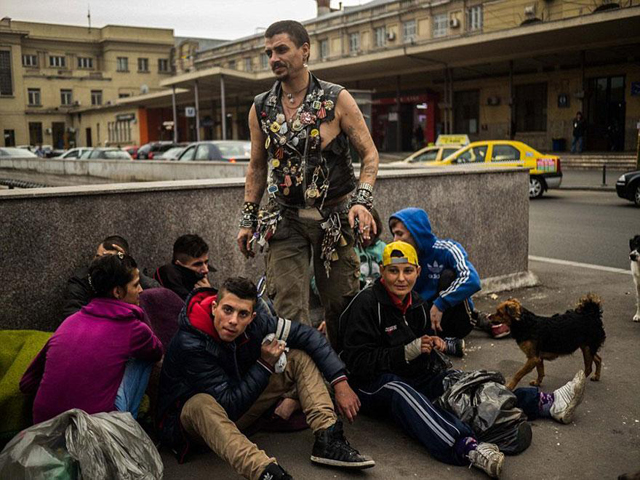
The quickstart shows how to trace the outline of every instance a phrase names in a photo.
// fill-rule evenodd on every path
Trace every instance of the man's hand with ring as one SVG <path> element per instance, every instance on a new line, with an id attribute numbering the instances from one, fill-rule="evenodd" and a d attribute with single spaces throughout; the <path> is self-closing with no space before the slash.
<path id="1" fill-rule="evenodd" d="M 358 218 L 360 232 L 364 240 L 370 240 L 371 234 L 375 235 L 377 232 L 377 228 L 372 215 L 364 205 L 354 204 L 349 211 L 349 223 L 352 229 L 354 227 L 356 218 Z"/>

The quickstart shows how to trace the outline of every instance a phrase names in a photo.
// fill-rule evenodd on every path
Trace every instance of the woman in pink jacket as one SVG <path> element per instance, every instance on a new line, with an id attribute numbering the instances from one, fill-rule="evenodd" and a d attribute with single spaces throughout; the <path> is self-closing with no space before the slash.
<path id="1" fill-rule="evenodd" d="M 70 409 L 79 408 L 90 414 L 117 410 L 131 412 L 135 418 L 147 385 L 153 364 L 162 358 L 163 353 L 162 344 L 143 320 L 144 312 L 138 305 L 140 291 L 139 274 L 135 259 L 120 252 L 113 255 L 106 255 L 95 260 L 89 268 L 89 280 L 96 297 L 78 312 L 68 317 L 59 327 L 31 364 L 21 379 L 20 388 L 23 393 L 36 393 L 33 410 L 34 423 L 42 422 Z"/>

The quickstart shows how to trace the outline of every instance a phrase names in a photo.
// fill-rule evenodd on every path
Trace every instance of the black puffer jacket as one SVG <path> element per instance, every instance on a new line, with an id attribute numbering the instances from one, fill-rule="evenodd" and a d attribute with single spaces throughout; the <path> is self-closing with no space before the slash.
<path id="1" fill-rule="evenodd" d="M 429 318 L 430 305 L 421 298 L 417 292 L 412 291 L 412 304 L 404 315 L 393 303 L 380 278 L 373 285 L 362 290 L 352 301 L 340 317 L 340 332 L 342 332 L 343 346 L 341 357 L 346 363 L 350 377 L 354 383 L 368 383 L 383 373 L 391 373 L 410 379 L 427 376 L 434 365 L 433 353 L 429 355 L 421 355 L 410 362 L 405 361 L 404 346 L 424 335 L 434 335 Z"/>
<path id="2" fill-rule="evenodd" d="M 179 461 L 183 461 L 188 449 L 188 439 L 182 433 L 179 418 L 182 407 L 187 400 L 198 393 L 206 393 L 214 397 L 225 410 L 232 422 L 241 417 L 257 399 L 267 386 L 272 373 L 259 362 L 262 340 L 270 333 L 275 333 L 277 338 L 286 341 L 289 348 L 302 350 L 312 358 L 325 378 L 331 382 L 345 375 L 345 366 L 323 335 L 313 328 L 277 317 L 264 301 L 259 300 L 256 306 L 257 315 L 242 335 L 233 342 L 223 342 L 194 327 L 189 319 L 195 304 L 205 301 L 217 292 L 211 288 L 202 288 L 193 291 L 180 315 L 178 331 L 173 338 L 167 350 L 162 369 L 158 405 L 158 417 L 162 440 L 178 451 Z"/>

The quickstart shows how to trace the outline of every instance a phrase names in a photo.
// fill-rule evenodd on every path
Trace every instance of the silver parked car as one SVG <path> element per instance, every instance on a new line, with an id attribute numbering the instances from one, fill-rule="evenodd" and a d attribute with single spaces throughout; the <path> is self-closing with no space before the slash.
<path id="1" fill-rule="evenodd" d="M 83 153 L 80 159 L 86 159 L 90 160 L 97 159 L 122 160 L 133 160 L 130 154 L 126 151 L 116 148 L 95 148 Z"/>
<path id="2" fill-rule="evenodd" d="M 226 161 L 230 162 L 243 161 L 250 161 L 251 141 L 228 140 L 222 141 L 203 141 L 190 144 L 180 156 L 177 160 L 184 161 Z"/>
<path id="3" fill-rule="evenodd" d="M 0 157 L 13 158 L 38 158 L 38 156 L 27 149 L 11 147 L 2 147 L 0 150 Z"/>

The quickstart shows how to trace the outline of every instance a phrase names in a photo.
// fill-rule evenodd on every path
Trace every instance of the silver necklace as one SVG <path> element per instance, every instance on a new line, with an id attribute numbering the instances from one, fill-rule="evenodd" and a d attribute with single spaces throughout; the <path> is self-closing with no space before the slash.
<path id="1" fill-rule="evenodd" d="M 288 93 L 283 91 L 285 94 L 290 104 L 293 104 L 295 101 L 295 96 L 297 95 L 304 90 L 307 89 L 307 85 L 299 90 L 293 93 Z"/>

